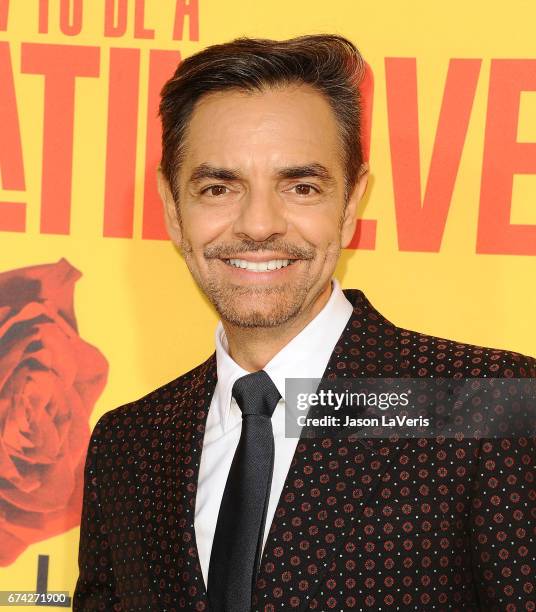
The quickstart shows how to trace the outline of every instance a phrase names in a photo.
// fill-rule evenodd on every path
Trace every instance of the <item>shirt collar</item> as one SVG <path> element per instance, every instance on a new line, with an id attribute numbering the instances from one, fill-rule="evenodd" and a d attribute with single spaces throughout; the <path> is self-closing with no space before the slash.
<path id="1" fill-rule="evenodd" d="M 333 278 L 331 295 L 323 308 L 309 324 L 274 356 L 264 368 L 273 381 L 282 397 L 285 398 L 285 378 L 321 378 L 335 346 L 353 311 L 352 305 L 345 296 L 338 281 Z M 239 378 L 249 373 L 236 363 L 228 353 L 228 343 L 221 320 L 217 326 L 215 333 L 217 372 L 217 385 L 215 391 L 215 397 L 221 425 L 226 430 L 230 409 L 233 383 Z"/>

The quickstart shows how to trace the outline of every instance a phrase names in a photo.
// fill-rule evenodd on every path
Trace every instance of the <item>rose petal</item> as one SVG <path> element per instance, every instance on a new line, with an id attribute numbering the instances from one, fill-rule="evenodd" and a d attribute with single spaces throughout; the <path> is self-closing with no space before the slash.
<path id="1" fill-rule="evenodd" d="M 40 476 L 40 482 L 35 486 L 26 491 L 26 486 L 32 484 L 32 476 L 24 477 L 16 488 L 0 489 L 0 497 L 17 508 L 35 512 L 48 512 L 63 508 L 71 495 L 74 487 L 74 474 L 68 457 L 63 457 L 55 463 L 42 468 Z"/>
<path id="2" fill-rule="evenodd" d="M 11 308 L 10 306 L 0 306 L 0 325 L 4 324 L 3 323 L 7 318 L 12 309 Z"/>
<path id="3" fill-rule="evenodd" d="M 14 535 L 3 529 L 2 521 L 0 517 L 0 566 L 7 566 L 14 562 L 17 558 L 26 548 L 27 544 Z"/>
<path id="4" fill-rule="evenodd" d="M 95 347 L 85 342 L 84 347 L 80 347 L 78 354 L 78 374 L 73 386 L 77 391 L 86 409 L 86 418 L 90 415 L 92 408 L 101 394 L 107 382 L 109 369 L 108 362 L 102 353 Z"/>
<path id="5" fill-rule="evenodd" d="M 53 322 L 57 324 L 59 328 L 64 330 L 67 336 L 77 336 L 76 332 L 58 313 L 56 308 L 52 302 L 42 301 L 44 302 L 31 302 L 21 307 L 19 311 L 4 322 L 0 328 L 0 338 L 6 343 L 6 335 L 10 341 L 14 338 L 24 337 L 28 334 L 28 330 L 41 324 L 49 322 Z M 7 352 L 7 348 L 3 347 L 3 352 Z"/>
<path id="6" fill-rule="evenodd" d="M 81 276 L 81 272 L 75 268 L 65 259 L 61 258 L 58 262 L 50 264 L 44 264 L 11 270 L 0 274 L 0 306 L 10 305 L 14 310 L 29 302 L 42 299 L 51 300 L 55 303 L 58 311 L 73 329 L 77 330 L 73 304 L 74 284 Z"/>
<path id="7" fill-rule="evenodd" d="M 85 462 L 90 433 L 89 425 L 85 414 L 86 410 L 85 405 L 73 389 L 68 399 L 72 408 L 72 416 L 65 440 L 65 448 L 71 458 L 73 466 L 78 464 L 80 461 Z"/>
<path id="8" fill-rule="evenodd" d="M 4 354 L 0 353 L 0 394 L 5 395 L 5 387 L 13 373 L 15 369 L 19 367 L 24 362 L 25 358 L 24 356 L 27 350 L 34 342 L 38 342 L 40 338 L 39 334 L 35 330 L 32 334 L 25 337 L 18 338 L 13 340 L 12 345 Z"/>
<path id="9" fill-rule="evenodd" d="M 43 365 L 50 366 L 54 353 L 56 357 L 56 366 L 59 370 L 67 364 L 76 362 L 78 366 L 78 373 L 77 380 L 72 383 L 77 385 L 79 393 L 84 399 L 87 405 L 92 406 L 102 391 L 107 382 L 108 368 L 107 361 L 100 351 L 75 335 L 69 327 L 50 308 L 46 308 L 42 305 L 38 305 L 32 309 L 23 309 L 16 319 L 26 320 L 27 316 L 41 314 L 52 318 L 66 334 L 67 338 L 73 343 L 72 353 L 76 353 L 76 360 L 58 358 L 58 354 L 64 356 L 66 349 L 66 344 L 58 353 L 59 333 L 51 334 L 50 342 L 46 342 L 52 323 L 48 323 L 44 330 L 41 323 L 28 338 L 17 338 L 4 356 L 0 353 L 0 389 L 2 389 L 6 379 L 10 376 L 14 368 L 20 364 L 22 356 L 31 344 L 45 341 L 48 349 L 56 348 L 52 355 L 44 349 L 31 351 L 31 358 L 43 361 Z M 9 324 L 13 323 L 13 319 Z"/>
<path id="10" fill-rule="evenodd" d="M 13 370 L 23 360 L 25 356 L 37 361 L 41 355 L 50 361 L 49 355 L 39 353 L 43 343 L 47 336 L 53 334 L 58 338 L 64 333 L 64 346 L 67 351 L 73 341 L 77 345 L 84 342 L 78 337 L 74 331 L 55 311 L 51 304 L 43 304 L 31 303 L 23 307 L 19 313 L 4 323 L 0 328 L 0 390 Z M 70 350 L 74 353 L 74 347 Z M 43 326 L 48 326 L 43 330 Z"/>
<path id="11" fill-rule="evenodd" d="M 61 329 L 57 325 L 51 324 L 43 324 L 40 329 L 42 341 L 44 346 L 49 351 L 51 360 L 51 368 L 67 388 L 72 386 L 78 374 L 78 352 L 86 343 L 76 336 L 67 337 Z"/>
<path id="12" fill-rule="evenodd" d="M 47 412 L 47 408 L 56 389 L 56 383 L 57 377 L 53 372 L 47 371 L 26 369 L 26 383 L 23 393 L 26 400 L 29 404 L 29 410 L 32 415 L 37 415 L 43 412 Z"/>
<path id="13" fill-rule="evenodd" d="M 41 279 L 41 297 L 46 300 L 51 299 L 57 305 L 58 311 L 67 321 L 71 327 L 78 331 L 73 305 L 74 285 L 77 280 L 82 276 L 81 272 L 70 264 L 66 259 L 62 258 L 55 264 L 49 265 Z"/>
<path id="14" fill-rule="evenodd" d="M 65 507 L 59 510 L 43 514 L 16 509 L 11 511 L 8 518 L 12 522 L 6 522 L 1 525 L 4 529 L 5 533 L 15 538 L 20 544 L 15 548 L 16 554 L 15 558 L 11 558 L 7 555 L 0 553 L 0 565 L 7 565 L 13 562 L 16 558 L 28 545 L 63 533 L 80 524 L 83 490 L 83 479 L 84 461 L 77 466 L 75 473 L 75 486 L 71 496 Z M 0 530 L 0 545 L 8 541 Z"/>
<path id="15" fill-rule="evenodd" d="M 73 402 L 73 393 L 71 389 L 65 389 L 63 382 L 50 372 L 34 371 L 26 374 L 23 388 L 16 395 L 16 405 L 9 411 L 4 430 L 4 440 L 9 446 L 14 456 L 29 464 L 45 464 L 55 462 L 66 437 L 65 430 L 71 426 L 71 410 L 66 406 L 58 411 L 58 406 L 64 404 L 66 394 Z M 39 391 L 43 391 L 43 398 L 38 397 Z"/>
<path id="16" fill-rule="evenodd" d="M 3 440 L 0 439 L 0 473 L 2 474 L 2 478 L 9 482 L 18 477 L 19 475 L 18 470 L 11 457 L 8 451 L 5 447 Z"/>
<path id="17" fill-rule="evenodd" d="M 17 489 L 22 491 L 26 494 L 31 493 L 40 487 L 40 475 L 34 471 L 27 473 L 21 473 L 20 466 L 18 463 L 13 462 L 17 471 L 8 481 L 13 488 L 0 489 L 0 498 L 8 499 L 9 495 L 17 490 Z M 14 458 L 13 454 L 10 455 Z"/>
<path id="18" fill-rule="evenodd" d="M 24 422 L 25 416 L 25 410 L 20 406 L 20 402 L 16 402 L 16 406 L 10 411 L 4 425 L 3 440 L 6 448 L 11 456 L 15 457 L 19 455 L 24 457 L 24 449 L 32 448 L 33 444 L 28 440 L 29 428 L 28 424 Z"/>

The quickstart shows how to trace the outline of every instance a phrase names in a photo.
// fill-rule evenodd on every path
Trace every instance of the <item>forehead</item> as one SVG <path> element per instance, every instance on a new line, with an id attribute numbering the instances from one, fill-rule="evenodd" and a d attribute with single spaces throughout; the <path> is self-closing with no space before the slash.
<path id="1" fill-rule="evenodd" d="M 257 92 L 227 91 L 208 94 L 199 100 L 192 114 L 186 135 L 183 165 L 184 169 L 203 163 L 212 163 L 236 168 L 271 167 L 316 162 L 324 164 L 335 172 L 339 164 L 340 140 L 337 123 L 330 105 L 322 94 L 307 85 L 292 85 Z"/>

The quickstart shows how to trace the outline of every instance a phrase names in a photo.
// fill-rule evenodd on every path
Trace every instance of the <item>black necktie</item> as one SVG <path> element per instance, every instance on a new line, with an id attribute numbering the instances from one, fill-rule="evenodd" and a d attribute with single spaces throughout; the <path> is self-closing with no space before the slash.
<path id="1" fill-rule="evenodd" d="M 271 417 L 281 396 L 267 373 L 262 370 L 239 378 L 234 384 L 232 393 L 242 412 L 242 427 L 239 441 L 228 476 L 220 508 L 211 552 L 208 579 L 208 595 L 211 612 L 248 612 L 251 607 L 252 590 L 260 562 L 263 540 L 264 527 L 271 483 L 274 457 L 274 444 Z"/>

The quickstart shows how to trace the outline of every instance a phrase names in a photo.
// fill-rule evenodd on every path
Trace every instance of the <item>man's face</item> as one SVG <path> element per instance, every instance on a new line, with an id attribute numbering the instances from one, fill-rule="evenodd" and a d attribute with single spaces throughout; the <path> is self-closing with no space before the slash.
<path id="1" fill-rule="evenodd" d="M 192 115 L 186 135 L 183 160 L 177 180 L 180 218 L 179 223 L 168 186 L 162 185 L 170 235 L 181 250 L 190 271 L 224 321 L 242 327 L 270 327 L 282 325 L 315 310 L 329 297 L 330 283 L 341 249 L 349 243 L 355 228 L 356 205 L 365 188 L 366 176 L 361 178 L 345 208 L 345 187 L 340 138 L 333 113 L 323 96 L 307 86 L 290 86 L 257 93 L 230 91 L 207 95 L 198 102 Z"/>

